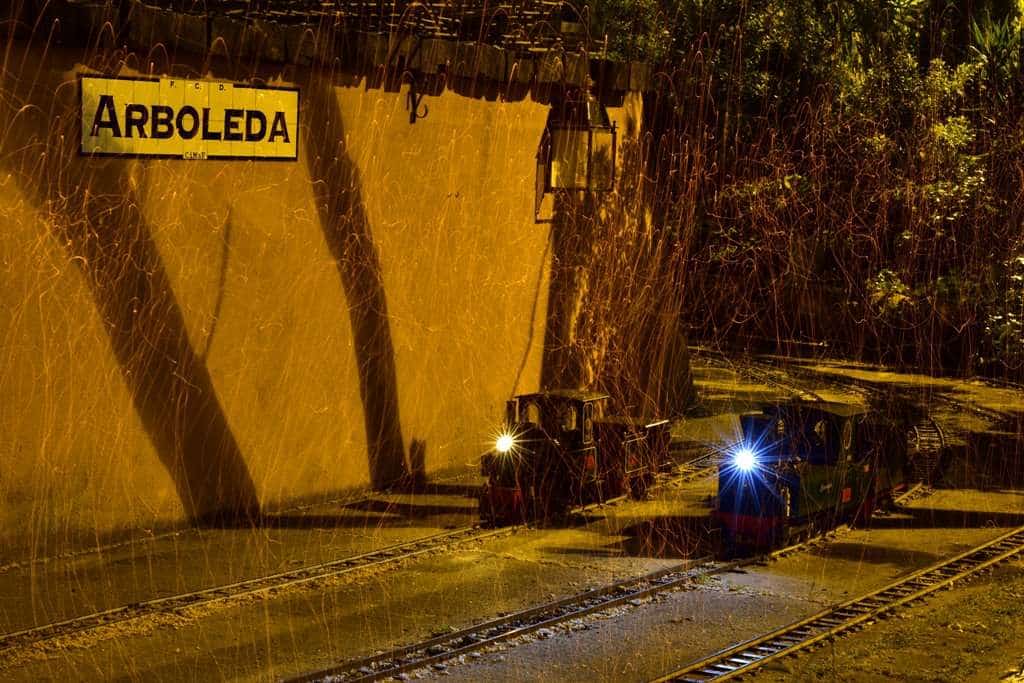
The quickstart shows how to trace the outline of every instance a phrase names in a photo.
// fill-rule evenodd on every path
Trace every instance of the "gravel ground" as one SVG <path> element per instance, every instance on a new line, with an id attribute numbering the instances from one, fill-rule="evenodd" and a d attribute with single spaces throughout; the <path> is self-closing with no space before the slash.
<path id="1" fill-rule="evenodd" d="M 781 660 L 750 679 L 764 683 L 803 681 L 936 681 L 954 683 L 962 681 L 1024 680 L 1024 561 L 1002 565 L 993 571 L 952 590 L 942 591 L 906 611 L 854 633 L 840 637 L 806 654 Z"/>
<path id="2" fill-rule="evenodd" d="M 49 646 L 0 665 L 0 677 L 12 680 L 123 678 L 130 680 L 271 680 L 414 641 L 480 620 L 557 599 L 614 581 L 678 564 L 681 553 L 667 542 L 648 543 L 634 534 L 652 510 L 690 510 L 705 518 L 709 482 L 698 482 L 695 487 L 671 491 L 675 499 L 623 505 L 590 515 L 590 521 L 570 528 L 529 530 L 408 563 L 403 569 L 336 581 L 324 581 L 301 590 L 282 590 L 271 598 L 247 600 L 225 607 L 192 610 L 163 619 L 138 621 Z M 176 567 L 167 564 L 163 571 L 173 573 Z"/>
<path id="3" fill-rule="evenodd" d="M 75 556 L 8 567 L 0 572 L 0 632 L 10 632 L 139 601 L 221 585 L 353 555 L 476 523 L 478 506 L 475 498 L 447 495 L 379 495 L 346 503 L 319 505 L 271 517 L 268 527 L 257 529 L 220 529 L 186 530 Z"/>
<path id="4" fill-rule="evenodd" d="M 763 565 L 713 578 L 688 591 L 677 592 L 641 606 L 617 611 L 614 619 L 600 618 L 585 621 L 591 627 L 528 641 L 445 670 L 444 675 L 458 681 L 494 680 L 501 681 L 647 681 L 684 663 L 810 615 L 828 606 L 882 586 L 899 577 L 999 535 L 1007 528 L 1024 522 L 1024 494 L 957 491 L 939 491 L 913 502 L 906 513 L 887 516 L 873 529 L 841 532 L 826 543 Z"/>

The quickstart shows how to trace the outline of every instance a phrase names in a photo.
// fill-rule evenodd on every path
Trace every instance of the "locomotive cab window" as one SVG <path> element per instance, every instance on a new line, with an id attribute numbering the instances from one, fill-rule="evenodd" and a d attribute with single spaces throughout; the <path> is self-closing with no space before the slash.
<path id="1" fill-rule="evenodd" d="M 560 421 L 561 431 L 566 432 L 575 431 L 578 427 L 578 418 L 576 406 L 568 405 L 563 408 L 563 410 Z"/>
<path id="2" fill-rule="evenodd" d="M 853 420 L 845 420 L 842 427 L 841 444 L 842 451 L 846 458 L 848 460 L 852 458 L 851 449 L 853 441 Z"/>
<path id="3" fill-rule="evenodd" d="M 807 461 L 812 464 L 824 465 L 833 464 L 837 461 L 838 457 L 836 426 L 822 417 L 809 422 L 806 435 L 808 448 Z"/>
<path id="4" fill-rule="evenodd" d="M 594 408 L 592 403 L 588 403 L 584 405 L 583 412 L 583 443 L 589 443 L 593 437 L 593 418 Z"/>
<path id="5" fill-rule="evenodd" d="M 521 413 L 521 417 L 526 422 L 536 425 L 540 425 L 541 421 L 541 413 L 539 405 L 536 403 L 531 401 L 525 405 Z"/>
<path id="6" fill-rule="evenodd" d="M 512 425 L 519 421 L 518 418 L 518 400 L 513 399 L 506 402 L 506 422 L 508 425 Z"/>

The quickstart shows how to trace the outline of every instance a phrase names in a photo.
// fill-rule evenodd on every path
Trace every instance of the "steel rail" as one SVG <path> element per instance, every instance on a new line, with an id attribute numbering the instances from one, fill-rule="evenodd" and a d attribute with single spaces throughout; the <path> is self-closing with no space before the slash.
<path id="1" fill-rule="evenodd" d="M 1024 552 L 1024 527 L 1019 527 L 975 548 L 899 579 L 886 586 L 750 640 L 730 647 L 657 678 L 652 683 L 675 681 L 694 683 L 728 680 L 750 672 L 769 662 L 785 657 L 922 598 L 940 589 L 965 579 L 983 570 L 1010 559 Z"/>
<path id="2" fill-rule="evenodd" d="M 695 351 L 706 354 L 702 359 L 714 367 L 733 371 L 739 376 L 744 376 L 749 379 L 783 391 L 802 400 L 808 397 L 817 402 L 824 402 L 823 398 L 813 391 L 789 383 L 772 376 L 771 371 L 778 369 L 764 363 L 757 365 L 753 359 L 748 357 L 738 362 L 723 352 L 707 347 L 690 347 L 691 352 Z"/>
<path id="3" fill-rule="evenodd" d="M 916 482 L 904 492 L 892 499 L 892 505 L 900 507 L 909 502 L 929 496 L 935 492 L 933 488 L 921 482 Z"/>
<path id="4" fill-rule="evenodd" d="M 0 635 L 0 660 L 11 651 L 58 638 L 66 637 L 111 625 L 164 614 L 191 607 L 229 602 L 245 596 L 257 595 L 367 569 L 392 564 L 433 552 L 446 547 L 513 534 L 527 525 L 520 524 L 490 529 L 474 525 L 430 535 L 351 556 L 285 571 L 175 595 L 145 600 Z M 604 507 L 615 506 L 629 498 L 623 495 L 605 501 L 592 503 L 572 509 L 566 516 L 571 518 Z M 655 484 L 651 490 L 658 490 L 681 478 L 687 481 L 706 470 L 691 471 L 687 470 Z M 705 459 L 709 455 L 696 458 L 692 462 Z"/>
<path id="5" fill-rule="evenodd" d="M 5 634 L 0 637 L 0 657 L 14 649 L 115 624 L 195 606 L 226 602 L 250 595 L 265 593 L 370 568 L 394 563 L 428 553 L 447 545 L 458 544 L 511 534 L 519 527 L 505 527 L 497 529 L 484 529 L 477 525 L 444 532 L 380 548 L 372 551 L 295 569 L 176 595 L 146 600 Z"/>
<path id="6" fill-rule="evenodd" d="M 796 544 L 765 554 L 725 563 L 714 563 L 708 556 L 692 560 L 639 577 L 632 577 L 561 599 L 473 625 L 466 628 L 388 651 L 284 679 L 284 683 L 305 683 L 322 680 L 368 683 L 393 677 L 406 672 L 424 668 L 547 628 L 571 621 L 658 593 L 677 589 L 700 579 L 785 556 L 821 542 L 821 536 Z"/>
<path id="7" fill-rule="evenodd" d="M 457 658 L 493 645 L 574 620 L 658 593 L 678 589 L 698 579 L 785 557 L 836 538 L 849 531 L 848 525 L 841 525 L 823 534 L 764 554 L 720 564 L 711 561 L 709 557 L 692 560 L 640 577 L 633 577 L 562 599 L 476 624 L 466 628 L 388 651 L 285 679 L 286 683 L 302 683 L 324 679 L 365 683 L 381 680 Z M 716 454 L 711 452 L 690 462 L 712 458 Z M 626 500 L 624 496 L 608 503 L 613 504 Z"/>
<path id="8" fill-rule="evenodd" d="M 716 458 L 720 455 L 716 450 L 709 451 L 690 460 L 675 466 L 673 474 L 660 486 L 665 486 L 670 484 L 685 483 L 693 481 L 715 473 L 719 464 Z"/>
<path id="9" fill-rule="evenodd" d="M 619 605 L 664 590 L 676 587 L 705 573 L 692 574 L 688 571 L 711 558 L 701 558 L 639 577 L 635 577 L 534 607 L 376 655 L 353 660 L 334 666 L 285 679 L 286 683 L 302 683 L 328 678 L 332 681 L 358 681 L 362 683 L 390 678 L 400 673 L 423 668 L 527 634 Z"/>

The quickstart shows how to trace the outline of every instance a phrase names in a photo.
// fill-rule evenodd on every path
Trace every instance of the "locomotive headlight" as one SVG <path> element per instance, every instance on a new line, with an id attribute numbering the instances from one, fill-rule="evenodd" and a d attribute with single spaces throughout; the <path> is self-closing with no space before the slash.
<path id="1" fill-rule="evenodd" d="M 747 446 L 736 451 L 733 456 L 733 464 L 741 471 L 748 472 L 754 469 L 757 463 L 754 451 Z"/>
<path id="2" fill-rule="evenodd" d="M 496 449 L 500 454 L 505 454 L 511 451 L 515 445 L 515 438 L 510 434 L 505 433 L 499 436 L 496 441 Z"/>

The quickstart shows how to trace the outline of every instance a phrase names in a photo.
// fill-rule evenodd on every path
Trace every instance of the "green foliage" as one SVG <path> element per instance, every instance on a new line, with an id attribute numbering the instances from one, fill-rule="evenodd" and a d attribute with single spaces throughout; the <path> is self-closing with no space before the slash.
<path id="1" fill-rule="evenodd" d="M 926 136 L 920 156 L 922 163 L 921 173 L 922 181 L 916 188 L 927 210 L 927 221 L 940 232 L 944 225 L 972 215 L 972 210 L 983 210 L 991 204 L 991 189 L 987 182 L 984 156 L 970 153 L 975 137 L 974 131 L 966 117 L 958 115 L 933 123 Z"/>
<path id="2" fill-rule="evenodd" d="M 986 87 L 993 97 L 1001 101 L 1005 101 L 1012 84 L 1020 68 L 1019 59 L 1020 52 L 1021 32 L 1018 18 L 1011 16 L 1007 16 L 1000 20 L 994 20 L 990 13 L 985 13 L 980 22 L 972 20 L 971 27 L 973 42 L 971 49 L 976 60 L 986 71 Z"/>
<path id="3" fill-rule="evenodd" d="M 1004 271 L 999 280 L 1000 295 L 996 297 L 985 318 L 983 330 L 992 358 L 988 359 L 1000 363 L 1006 367 L 1020 370 L 1024 364 L 1024 255 L 1018 255 L 1009 259 L 1002 264 Z"/>
<path id="4" fill-rule="evenodd" d="M 1020 180 L 1024 147 L 1024 78 L 1021 61 L 1021 3 L 1014 0 L 770 0 L 602 0 L 591 7 L 592 24 L 617 54 L 655 61 L 669 116 L 661 118 L 657 146 L 661 196 L 669 196 L 664 229 L 686 254 L 692 326 L 716 336 L 741 329 L 762 337 L 836 341 L 857 349 L 929 363 L 944 362 L 967 368 L 981 357 L 1024 368 L 1024 263 L 1008 262 L 1006 255 L 1022 253 Z M 701 297 L 705 291 L 730 292 L 729 296 Z"/>
<path id="5" fill-rule="evenodd" d="M 661 7 L 657 0 L 603 0 L 590 5 L 592 49 L 602 49 L 607 44 L 606 56 L 611 59 L 625 61 L 636 60 L 659 62 L 667 58 L 671 47 L 672 36 L 661 12 Z"/>
<path id="6" fill-rule="evenodd" d="M 883 315 L 890 316 L 899 313 L 901 309 L 912 304 L 910 288 L 904 283 L 896 273 L 888 269 L 883 269 L 874 276 L 868 283 L 868 299 L 878 312 Z"/>

